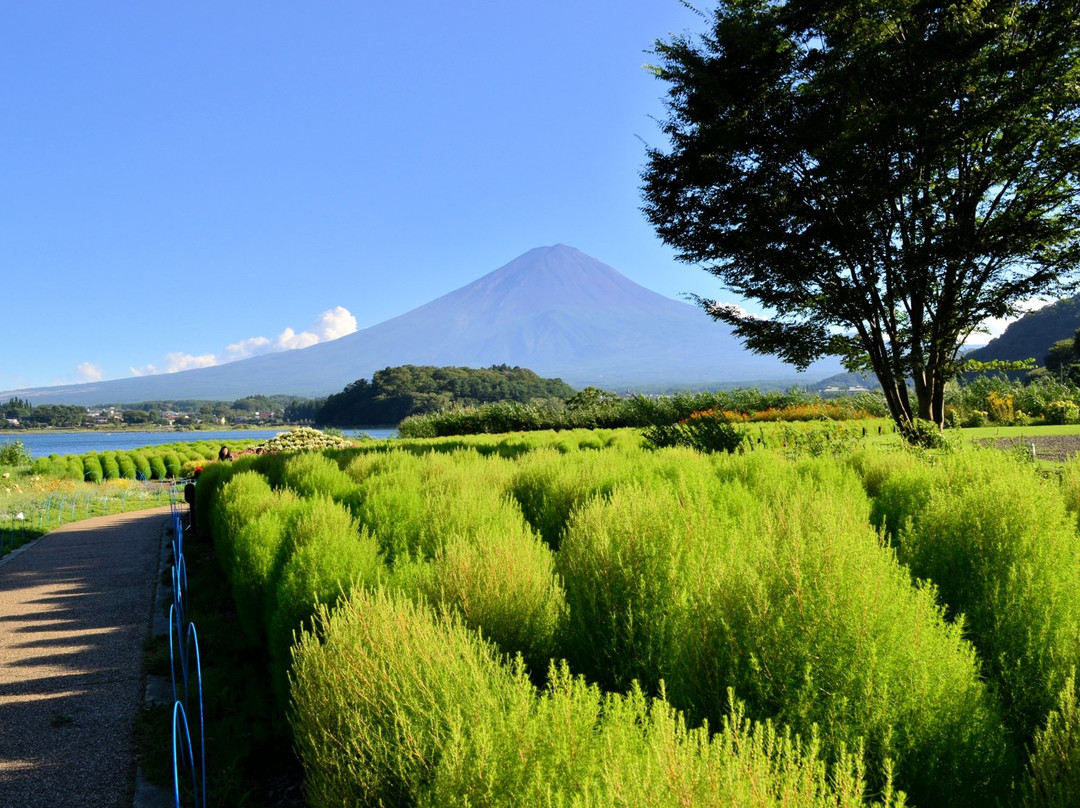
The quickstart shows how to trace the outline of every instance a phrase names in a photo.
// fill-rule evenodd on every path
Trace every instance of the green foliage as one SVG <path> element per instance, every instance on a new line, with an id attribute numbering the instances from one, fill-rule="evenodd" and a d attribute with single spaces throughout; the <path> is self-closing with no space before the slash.
<path id="1" fill-rule="evenodd" d="M 130 456 L 135 466 L 136 474 L 137 479 L 146 480 L 151 479 L 152 473 L 151 467 L 145 453 L 140 451 L 132 452 Z"/>
<path id="2" fill-rule="evenodd" d="M 964 426 L 984 426 L 991 422 L 1003 424 L 1019 423 L 1026 418 L 1035 423 L 1064 423 L 1072 411 L 1072 406 L 1080 403 L 1080 390 L 1070 382 L 1066 383 L 1050 376 L 1028 377 L 1026 382 L 1011 379 L 1004 374 L 979 376 L 962 385 L 951 385 L 946 392 L 946 404 L 955 422 Z"/>
<path id="3" fill-rule="evenodd" d="M 459 613 L 465 624 L 478 630 L 507 654 L 519 653 L 534 676 L 541 679 L 557 649 L 557 637 L 566 617 L 566 603 L 562 585 L 555 573 L 554 557 L 526 525 L 519 510 L 497 492 L 489 490 L 470 495 L 460 508 L 475 525 L 465 530 L 453 525 L 449 526 L 449 537 L 435 551 L 430 561 L 398 568 L 398 579 L 406 591 L 412 591 L 429 603 Z"/>
<path id="4" fill-rule="evenodd" d="M 1080 405 L 1070 400 L 1064 400 L 1051 402 L 1047 405 L 1046 418 L 1049 423 L 1059 425 L 1080 423 Z"/>
<path id="5" fill-rule="evenodd" d="M 16 439 L 12 441 L 6 441 L 0 444 L 0 466 L 14 467 L 19 466 L 31 465 L 32 459 L 29 453 L 26 449 L 22 441 Z"/>
<path id="6" fill-rule="evenodd" d="M 315 417 L 316 423 L 343 426 L 395 424 L 412 415 L 422 414 L 457 406 L 474 406 L 486 403 L 511 402 L 526 404 L 535 400 L 561 400 L 573 394 L 573 390 L 559 379 L 543 379 L 528 369 L 500 365 L 485 369 L 405 365 L 386 368 L 374 374 L 371 381 L 360 379 L 347 386 L 343 392 L 329 396 Z"/>
<path id="7" fill-rule="evenodd" d="M 69 428 L 82 426 L 87 417 L 85 408 L 73 405 L 57 405 L 41 404 L 33 408 L 32 412 L 28 412 L 20 419 L 23 425 L 28 427 L 53 428 Z"/>
<path id="8" fill-rule="evenodd" d="M 227 575 L 232 578 L 232 565 L 237 555 L 236 549 L 232 546 L 244 526 L 269 507 L 275 500 L 275 495 L 265 477 L 253 470 L 244 470 L 219 483 L 220 489 L 212 499 L 208 513 L 209 521 L 203 521 L 201 513 L 197 515 L 197 523 L 208 526 L 218 550 L 219 558 Z M 207 490 L 214 485 L 213 474 L 209 469 L 204 471 L 196 485 L 196 497 L 198 502 L 200 489 Z"/>
<path id="9" fill-rule="evenodd" d="M 1078 529 L 1080 529 L 1080 455 L 1075 455 L 1061 465 L 1059 480 L 1065 508 L 1077 521 Z"/>
<path id="10" fill-rule="evenodd" d="M 588 388 L 562 404 L 551 403 L 524 405 L 511 402 L 503 402 L 472 407 L 455 407 L 441 412 L 407 417 L 398 427 L 403 438 L 425 438 L 527 431 L 638 427 L 666 427 L 689 418 L 694 412 L 713 411 L 745 415 L 824 405 L 822 398 L 798 388 L 785 391 L 761 391 L 755 388 L 716 392 L 680 393 L 670 396 L 617 398 L 596 388 Z M 868 413 L 883 416 L 887 413 L 880 395 L 864 394 L 827 400 L 835 417 L 862 418 Z"/>
<path id="11" fill-rule="evenodd" d="M 134 460 L 128 453 L 118 453 L 117 457 L 118 469 L 121 477 L 128 479 L 136 479 L 137 472 Z"/>
<path id="12" fill-rule="evenodd" d="M 863 744 L 871 783 L 884 783 L 893 764 L 897 782 L 918 803 L 973 804 L 1004 787 L 1006 739 L 993 702 L 980 680 L 976 660 L 959 627 L 946 626 L 928 590 L 916 589 L 867 524 L 868 504 L 855 477 L 827 458 L 788 465 L 760 454 L 679 461 L 680 475 L 665 484 L 662 477 L 616 488 L 609 497 L 594 499 L 576 511 L 557 555 L 570 612 L 565 652 L 573 667 L 606 688 L 622 691 L 638 680 L 648 693 L 659 693 L 662 679 L 672 705 L 716 727 L 725 712 L 725 687 L 734 687 L 753 715 L 768 716 L 807 736 L 816 728 L 828 759 Z"/>
<path id="13" fill-rule="evenodd" d="M 87 454 L 83 456 L 83 479 L 88 482 L 98 483 L 102 482 L 104 475 L 100 459 L 94 454 Z"/>
<path id="14" fill-rule="evenodd" d="M 305 452 L 288 458 L 284 464 L 282 484 L 290 488 L 302 497 L 310 497 L 318 493 L 328 496 L 337 501 L 342 501 L 357 486 L 352 478 L 340 469 L 337 463 L 325 455 L 314 452 Z"/>
<path id="15" fill-rule="evenodd" d="M 941 428 L 934 422 L 915 417 L 912 423 L 905 425 L 902 431 L 910 444 L 917 447 L 928 449 L 941 448 L 944 444 Z"/>
<path id="16" fill-rule="evenodd" d="M 66 476 L 67 479 L 79 480 L 83 480 L 85 476 L 85 468 L 83 458 L 77 455 L 66 455 L 64 459 L 67 466 L 67 474 L 61 476 Z"/>
<path id="17" fill-rule="evenodd" d="M 160 480 L 164 480 L 169 476 L 164 458 L 161 454 L 155 454 L 150 455 L 149 461 L 151 474 L 151 479 Z"/>
<path id="18" fill-rule="evenodd" d="M 957 360 L 964 339 L 988 318 L 1015 313 L 1021 300 L 1061 292 L 1076 269 L 1080 208 L 1074 204 L 1080 175 L 1080 94 L 1077 80 L 1080 39 L 1073 7 L 1026 0 L 1014 3 L 763 2 L 720 2 L 706 18 L 707 32 L 699 37 L 680 34 L 656 43 L 654 72 L 667 87 L 666 147 L 650 149 L 643 177 L 644 213 L 659 235 L 685 262 L 702 265 L 724 288 L 776 314 L 770 318 L 747 315 L 740 307 L 699 299 L 708 314 L 730 325 L 751 351 L 774 354 L 802 368 L 823 355 L 843 356 L 849 370 L 873 369 L 900 428 L 919 418 L 942 424 L 941 389 L 961 368 Z M 914 381 L 915 403 L 908 394 L 907 379 Z"/>
<path id="19" fill-rule="evenodd" d="M 287 702 L 286 675 L 290 662 L 290 651 L 295 633 L 307 624 L 319 604 L 333 604 L 353 587 L 377 582 L 382 567 L 375 541 L 366 528 L 361 529 L 346 508 L 322 496 L 300 501 L 290 511 L 283 550 L 284 560 L 279 574 L 271 579 L 272 590 L 267 599 L 269 651 L 274 667 L 274 682 L 282 705 Z"/>
<path id="20" fill-rule="evenodd" d="M 615 393 L 592 386 L 588 386 L 576 393 L 565 401 L 566 408 L 571 411 L 584 410 L 615 405 L 619 403 L 619 396 Z"/>
<path id="21" fill-rule="evenodd" d="M 896 544 L 899 557 L 915 577 L 932 581 L 950 618 L 962 616 L 967 635 L 979 651 L 985 674 L 996 684 L 1008 726 L 1023 743 L 1029 743 L 1046 718 L 1080 657 L 1080 544 L 1076 539 L 1075 518 L 1067 514 L 1059 488 L 1038 476 L 1030 464 L 1021 464 L 1000 453 L 972 451 L 943 457 L 934 467 L 915 467 L 897 474 L 883 484 L 873 515 Z"/>
<path id="22" fill-rule="evenodd" d="M 118 460 L 115 453 L 109 452 L 102 455 L 101 463 L 104 479 L 111 480 L 120 478 L 121 474 Z"/>
<path id="23" fill-rule="evenodd" d="M 1029 763 L 1028 778 L 1024 785 L 1024 805 L 1030 808 L 1063 808 L 1080 804 L 1080 708 L 1077 703 L 1075 676 L 1069 676 L 1059 695 L 1056 708 L 1050 713 L 1044 726 L 1036 731 Z"/>
<path id="24" fill-rule="evenodd" d="M 179 478 L 181 475 L 181 462 L 179 456 L 175 451 L 167 451 L 163 456 L 163 460 L 166 471 L 166 476 L 170 478 Z"/>
<path id="25" fill-rule="evenodd" d="M 277 491 L 273 500 L 265 504 L 263 510 L 241 526 L 234 536 L 218 536 L 216 540 L 222 565 L 231 569 L 230 582 L 238 617 L 247 635 L 252 641 L 259 642 L 265 647 L 268 641 L 268 593 L 279 577 L 287 556 L 286 532 L 292 510 L 296 504 L 296 499 L 286 492 Z"/>
<path id="26" fill-rule="evenodd" d="M 674 424 L 658 425 L 647 428 L 642 434 L 647 446 L 654 448 L 687 447 L 704 452 L 723 452 L 732 453 L 742 445 L 746 439 L 745 432 L 734 426 L 722 412 L 706 411 L 692 414 L 686 419 Z"/>
<path id="27" fill-rule="evenodd" d="M 609 494 L 617 482 L 628 479 L 630 472 L 623 458 L 614 453 L 560 453 L 554 449 L 540 448 L 526 455 L 517 464 L 509 485 L 510 490 L 528 523 L 553 550 L 558 549 L 572 512 L 594 497 Z"/>
<path id="28" fill-rule="evenodd" d="M 1051 374 L 1060 375 L 1068 372 L 1069 368 L 1077 359 L 1074 349 L 1074 337 L 1056 341 L 1051 345 L 1047 354 L 1044 359 L 1044 365 Z"/>
<path id="29" fill-rule="evenodd" d="M 0 407 L 3 412 L 4 418 L 17 419 L 24 419 L 32 413 L 32 406 L 29 401 L 16 397 L 11 397 L 6 403 Z"/>
<path id="30" fill-rule="evenodd" d="M 66 455 L 61 457 L 54 454 L 48 457 L 35 459 L 31 467 L 33 475 L 61 480 L 74 480 L 83 481 L 84 473 L 82 458 L 75 455 Z"/>
<path id="31" fill-rule="evenodd" d="M 787 459 L 778 451 L 706 455 L 686 449 L 644 451 L 632 434 L 584 431 L 383 442 L 322 455 L 264 455 L 208 465 L 197 485 L 196 510 L 209 503 L 218 556 L 229 575 L 244 633 L 270 643 L 279 697 L 291 655 L 332 653 L 329 675 L 348 689 L 358 684 L 337 668 L 360 664 L 351 640 L 335 648 L 325 617 L 307 622 L 317 603 L 384 598 L 393 616 L 373 618 L 370 603 L 356 620 L 363 654 L 395 655 L 386 685 L 353 691 L 312 680 L 305 685 L 316 727 L 293 713 L 306 755 L 335 774 L 308 770 L 312 783 L 325 776 L 347 790 L 369 775 L 410 804 L 440 804 L 456 792 L 474 803 L 527 804 L 543 783 L 542 802 L 612 793 L 645 803 L 656 796 L 652 762 L 661 752 L 717 779 L 706 734 L 693 736 L 694 761 L 684 760 L 681 744 L 649 745 L 654 706 L 667 726 L 708 724 L 716 745 L 733 712 L 773 723 L 775 744 L 799 734 L 820 765 L 869 793 L 900 787 L 920 806 L 1043 800 L 1048 783 L 1068 782 L 1068 765 L 1054 763 L 1076 735 L 1065 697 L 1080 650 L 1080 550 L 1075 539 L 1080 473 L 1065 465 L 1058 484 L 998 453 L 963 450 L 948 454 L 872 448 Z M 435 693 L 444 677 L 470 676 L 444 648 L 410 657 L 410 642 L 376 650 L 371 619 L 394 623 L 380 630 L 395 644 L 414 617 L 475 637 L 498 664 L 494 682 L 474 682 L 483 704 L 459 715 L 456 697 Z M 329 804 L 351 804 L 356 792 L 334 791 Z M 373 694 L 356 715 L 348 714 L 358 693 Z M 549 659 L 568 659 L 569 669 L 555 668 L 542 680 Z M 297 627 L 313 632 L 289 649 Z M 442 713 L 415 718 L 406 706 Z M 513 654 L 522 654 L 516 668 L 502 665 Z M 373 595 L 373 582 L 396 591 Z M 388 742 L 401 729 L 406 747 Z"/>
<path id="32" fill-rule="evenodd" d="M 500 665 L 492 648 L 454 619 L 433 620 L 423 608 L 384 592 L 371 594 L 359 589 L 332 614 L 320 607 L 315 628 L 323 643 L 305 632 L 295 649 L 292 673 L 293 725 L 294 741 L 305 766 L 305 791 L 313 806 L 386 804 L 405 804 L 434 774 L 440 752 L 456 726 L 481 722 L 508 697 L 498 692 Z"/>
<path id="33" fill-rule="evenodd" d="M 628 697 L 605 695 L 561 667 L 553 670 L 548 688 L 538 693 L 519 669 L 503 664 L 490 647 L 452 616 L 440 615 L 388 593 L 357 591 L 334 611 L 320 610 L 315 634 L 303 634 L 296 649 L 293 673 L 293 723 L 296 745 L 306 769 L 305 794 L 313 806 L 384 804 L 507 806 L 594 804 L 659 805 L 862 806 L 864 791 L 857 762 L 848 757 L 829 774 L 812 742 L 805 745 L 767 725 L 753 725 L 737 707 L 712 738 L 706 729 L 689 730 L 681 717 L 662 701 L 648 702 L 639 691 Z M 882 803 L 893 804 L 890 790 Z"/>

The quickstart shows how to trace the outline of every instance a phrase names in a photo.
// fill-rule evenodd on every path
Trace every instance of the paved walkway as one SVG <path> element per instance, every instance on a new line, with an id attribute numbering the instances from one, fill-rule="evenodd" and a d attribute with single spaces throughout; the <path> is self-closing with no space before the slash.
<path id="1" fill-rule="evenodd" d="M 144 701 L 143 654 L 150 627 L 161 552 L 170 523 L 167 507 L 76 522 L 58 529 L 0 561 L 0 806 L 31 808 L 133 806 L 135 766 L 131 738 L 132 722 Z"/>

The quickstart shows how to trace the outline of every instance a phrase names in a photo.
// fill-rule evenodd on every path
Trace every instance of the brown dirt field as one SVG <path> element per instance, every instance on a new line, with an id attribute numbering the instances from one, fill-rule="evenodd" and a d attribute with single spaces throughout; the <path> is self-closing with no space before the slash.
<path id="1" fill-rule="evenodd" d="M 1037 458 L 1043 460 L 1064 461 L 1069 459 L 1080 452 L 1080 435 L 1049 435 L 1045 436 L 1026 436 L 1014 438 L 1002 438 L 995 441 L 985 440 L 983 445 L 992 445 L 1000 449 L 1020 449 L 1030 451 L 1031 444 L 1035 444 L 1035 454 Z"/>

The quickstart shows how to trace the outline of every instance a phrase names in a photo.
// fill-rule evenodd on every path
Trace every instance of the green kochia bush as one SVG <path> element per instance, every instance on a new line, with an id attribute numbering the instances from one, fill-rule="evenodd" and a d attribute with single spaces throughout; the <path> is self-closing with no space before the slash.
<path id="1" fill-rule="evenodd" d="M 267 643 L 269 615 L 267 605 L 271 588 L 278 578 L 286 559 L 286 532 L 291 514 L 297 503 L 296 497 L 287 491 L 276 491 L 272 500 L 264 503 L 262 510 L 241 526 L 231 540 L 223 538 L 219 545 L 221 551 L 227 546 L 231 555 L 230 567 L 232 571 L 230 580 L 239 620 L 249 638 L 256 642 Z"/>
<path id="2" fill-rule="evenodd" d="M 146 456 L 143 452 L 134 452 L 130 455 L 135 466 L 137 479 L 150 480 L 152 476 L 150 464 Z"/>
<path id="3" fill-rule="evenodd" d="M 1070 513 L 1080 527 L 1080 458 L 1074 456 L 1061 466 L 1061 488 L 1066 509 Z"/>
<path id="4" fill-rule="evenodd" d="M 455 620 L 438 622 L 424 609 L 400 597 L 357 591 L 331 615 L 322 607 L 316 618 L 316 635 L 304 633 L 295 650 L 291 674 L 293 713 L 291 722 L 296 746 L 305 767 L 305 792 L 311 806 L 408 805 L 434 774 L 440 752 L 457 724 L 475 724 L 502 710 L 509 695 L 498 691 L 500 664 L 489 646 Z"/>
<path id="5" fill-rule="evenodd" d="M 78 455 L 69 454 L 61 456 L 53 454 L 46 457 L 40 457 L 34 460 L 32 466 L 32 471 L 36 475 L 81 481 L 85 480 L 85 472 L 83 458 Z"/>
<path id="6" fill-rule="evenodd" d="M 221 486 L 209 511 L 209 528 L 214 540 L 219 562 L 230 580 L 233 574 L 233 568 L 239 555 L 238 544 L 241 529 L 273 505 L 277 499 L 266 478 L 254 470 L 246 470 L 233 476 Z M 209 486 L 212 481 L 201 479 L 196 485 L 197 497 L 201 486 Z"/>
<path id="7" fill-rule="evenodd" d="M 1077 703 L 1075 677 L 1069 677 L 1059 696 L 1056 708 L 1049 715 L 1045 726 L 1036 731 L 1028 771 L 1028 777 L 1024 784 L 1024 805 L 1030 808 L 1064 808 L 1080 804 L 1080 707 Z"/>
<path id="8" fill-rule="evenodd" d="M 121 478 L 120 466 L 116 454 L 112 452 L 101 454 L 101 462 L 104 479 L 114 480 Z"/>
<path id="9" fill-rule="evenodd" d="M 63 456 L 68 469 L 68 476 L 70 479 L 81 480 L 85 479 L 85 465 L 82 457 L 78 455 L 71 454 Z"/>
<path id="10" fill-rule="evenodd" d="M 375 541 L 366 529 L 362 530 L 346 508 L 326 497 L 317 496 L 300 502 L 291 509 L 286 528 L 280 575 L 271 577 L 272 593 L 266 602 L 270 654 L 280 677 L 279 684 L 283 685 L 294 633 L 308 620 L 319 603 L 334 603 L 338 597 L 354 585 L 375 583 L 382 568 Z"/>
<path id="11" fill-rule="evenodd" d="M 320 610 L 314 634 L 304 633 L 294 653 L 292 722 L 296 746 L 306 770 L 305 789 L 310 805 L 529 806 L 585 805 L 804 806 L 863 806 L 865 796 L 857 763 L 846 757 L 829 774 L 812 743 L 805 746 L 768 726 L 750 724 L 737 709 L 712 738 L 706 729 L 688 730 L 681 717 L 662 701 L 649 701 L 638 691 L 628 696 L 606 695 L 560 668 L 553 669 L 548 689 L 538 693 L 521 670 L 503 662 L 489 645 L 452 615 L 442 615 L 385 592 L 357 591 L 334 611 Z M 894 804 L 892 793 L 886 793 L 882 804 Z"/>
<path id="12" fill-rule="evenodd" d="M 168 473 L 165 462 L 162 455 L 158 454 L 153 454 L 149 459 L 151 474 L 151 479 L 162 480 L 167 479 Z"/>
<path id="13" fill-rule="evenodd" d="M 104 475 L 100 459 L 96 454 L 85 454 L 83 458 L 84 479 L 89 482 L 96 483 L 100 483 L 103 479 Z"/>
<path id="14" fill-rule="evenodd" d="M 449 454 L 433 454 L 421 457 L 398 452 L 367 476 L 358 497 L 348 502 L 363 525 L 368 525 L 377 536 L 388 563 L 395 563 L 399 558 L 428 560 L 453 536 L 472 535 L 485 520 L 501 518 L 493 507 L 499 500 L 512 468 L 497 458 L 486 459 L 470 450 Z M 349 467 L 354 474 L 361 473 L 354 461 Z"/>
<path id="15" fill-rule="evenodd" d="M 169 451 L 164 454 L 163 459 L 166 471 L 166 475 L 171 478 L 178 478 L 181 474 L 181 461 L 178 455 L 175 451 Z"/>
<path id="16" fill-rule="evenodd" d="M 558 549 L 572 511 L 597 495 L 602 496 L 610 492 L 617 482 L 633 478 L 640 467 L 629 464 L 625 455 L 614 452 L 597 452 L 561 454 L 551 449 L 538 449 L 520 460 L 508 486 L 526 519 L 552 549 Z"/>
<path id="17" fill-rule="evenodd" d="M 131 456 L 126 453 L 118 454 L 117 459 L 120 475 L 126 479 L 136 479 L 136 466 Z"/>
<path id="18" fill-rule="evenodd" d="M 664 679 L 672 705 L 716 726 L 724 714 L 728 686 L 746 701 L 750 715 L 769 717 L 807 736 L 817 727 L 825 754 L 835 758 L 863 743 L 872 784 L 884 784 L 892 760 L 897 782 L 919 805 L 983 804 L 987 794 L 999 793 L 1006 770 L 1004 733 L 993 702 L 979 678 L 976 657 L 957 626 L 946 625 L 928 590 L 917 589 L 868 525 L 869 505 L 854 474 L 827 458 L 795 464 L 758 454 L 701 459 L 695 466 L 683 455 L 680 479 L 618 486 L 607 499 L 594 499 L 573 515 L 558 556 L 570 613 L 566 650 L 572 666 L 605 686 L 625 691 L 634 677 L 655 694 Z"/>
<path id="19" fill-rule="evenodd" d="M 396 582 L 413 594 L 460 613 L 469 625 L 479 628 L 508 653 L 521 652 L 534 675 L 541 676 L 546 672 L 566 608 L 550 552 L 529 527 L 513 500 L 504 493 L 513 467 L 498 457 L 485 458 L 470 450 L 447 455 L 386 457 L 376 465 L 353 461 L 348 466 L 351 474 L 364 477 L 359 499 L 352 500 L 361 521 L 374 532 L 387 558 L 393 562 Z"/>
<path id="20" fill-rule="evenodd" d="M 1044 723 L 1080 659 L 1080 547 L 1073 518 L 1066 512 L 1059 487 L 1039 477 L 1032 467 L 998 452 L 971 451 L 942 459 L 935 467 L 921 466 L 896 475 L 884 484 L 875 506 L 875 520 L 884 525 L 897 546 L 899 559 L 910 567 L 912 576 L 933 581 L 949 616 L 963 616 L 966 633 L 978 650 L 985 673 L 997 686 L 1007 723 L 1024 745 Z"/>
<path id="21" fill-rule="evenodd" d="M 554 571 L 554 560 L 549 550 L 525 525 L 519 512 L 504 501 L 492 503 L 500 519 L 485 520 L 474 533 L 455 535 L 438 548 L 430 561 L 399 566 L 395 579 L 405 590 L 419 595 L 429 602 L 460 613 L 467 625 L 476 628 L 505 651 L 521 653 L 529 670 L 537 679 L 543 676 L 556 649 L 556 638 L 565 619 L 566 606 L 562 586 Z"/>
<path id="22" fill-rule="evenodd" d="M 356 482 L 347 474 L 340 469 L 335 461 L 324 455 L 314 452 L 305 452 L 287 458 L 284 463 L 282 483 L 302 497 L 310 497 L 316 494 L 327 496 L 338 501 L 343 501 L 356 486 Z"/>
<path id="23" fill-rule="evenodd" d="M 294 632 L 299 630 L 319 603 L 332 603 L 353 585 L 375 583 L 382 569 L 375 542 L 366 529 L 362 530 L 345 507 L 322 495 L 301 501 L 288 489 L 273 490 L 265 477 L 250 468 L 231 475 L 215 496 L 208 514 L 219 561 L 230 580 L 242 626 L 252 639 L 261 639 L 268 645 L 276 688 L 284 705 L 286 672 Z M 208 485 L 208 481 L 200 479 L 199 485 Z"/>

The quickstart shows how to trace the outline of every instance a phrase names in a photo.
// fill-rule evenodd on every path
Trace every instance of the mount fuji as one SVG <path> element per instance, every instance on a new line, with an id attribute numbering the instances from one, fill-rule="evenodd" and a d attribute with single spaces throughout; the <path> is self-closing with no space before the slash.
<path id="1" fill-rule="evenodd" d="M 592 385 L 615 391 L 705 389 L 736 385 L 785 385 L 812 382 L 843 371 L 838 360 L 821 360 L 801 375 L 779 359 L 749 353 L 725 325 L 712 320 L 698 307 L 657 294 L 629 280 L 614 269 L 572 247 L 557 245 L 533 249 L 473 282 L 402 315 L 332 341 L 297 350 L 268 354 L 217 366 L 174 373 L 0 393 L 0 401 L 13 394 L 37 403 L 91 404 L 190 399 L 232 400 L 254 394 L 284 394 L 317 397 L 340 391 L 348 384 L 388 366 L 415 365 L 486 367 L 497 364 L 526 367 L 545 377 L 559 377 L 575 388 Z"/>

